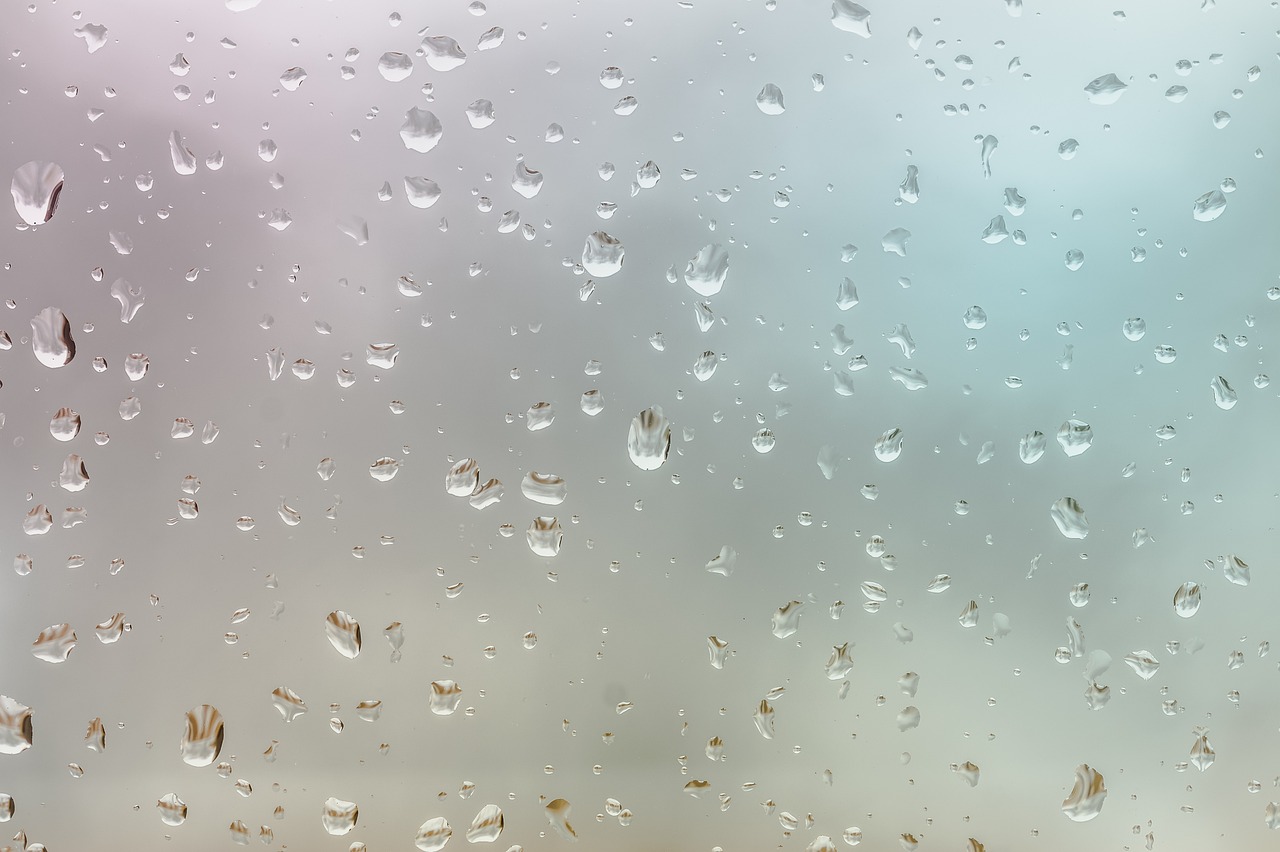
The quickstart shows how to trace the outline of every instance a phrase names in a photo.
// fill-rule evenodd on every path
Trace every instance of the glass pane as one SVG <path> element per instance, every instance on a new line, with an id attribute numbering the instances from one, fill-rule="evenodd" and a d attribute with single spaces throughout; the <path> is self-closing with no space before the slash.
<path id="1" fill-rule="evenodd" d="M 68 6 L 45 0 L 0 9 L 10 226 L 1 245 L 0 434 L 0 644 L 0 849 L 462 849 L 760 849 L 1261 849 L 1280 825 L 1275 746 L 1274 428 L 1277 399 L 1268 384 L 1280 289 L 1276 224 L 1276 5 L 1199 0 L 1127 7 L 1004 2 L 466 2 L 407 4 L 237 0 Z"/>

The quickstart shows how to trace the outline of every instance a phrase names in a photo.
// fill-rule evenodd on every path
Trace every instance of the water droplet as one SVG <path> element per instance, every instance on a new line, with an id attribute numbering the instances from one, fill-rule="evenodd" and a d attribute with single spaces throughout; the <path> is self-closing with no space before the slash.
<path id="1" fill-rule="evenodd" d="M 529 471 L 521 482 L 521 491 L 524 497 L 532 501 L 546 505 L 558 505 L 564 501 L 567 495 L 567 487 L 564 479 L 554 474 L 541 474 L 535 471 Z"/>
<path id="2" fill-rule="evenodd" d="M 998 215 L 993 217 L 986 228 L 982 232 L 981 237 L 982 241 L 988 244 L 998 244 L 1009 236 L 1009 232 L 1005 221 L 1003 215 Z"/>
<path id="3" fill-rule="evenodd" d="M 1149 680 L 1155 675 L 1159 668 L 1159 663 L 1148 650 L 1132 651 L 1124 657 L 1124 661 L 1142 680 Z"/>
<path id="4" fill-rule="evenodd" d="M 781 115 L 785 110 L 783 94 L 779 87 L 772 83 L 766 83 L 756 98 L 756 103 L 760 111 L 767 115 Z"/>
<path id="5" fill-rule="evenodd" d="M 1188 581 L 1180 586 L 1175 593 L 1173 601 L 1175 614 L 1183 618 L 1190 618 L 1196 614 L 1201 604 L 1201 590 L 1198 584 Z"/>
<path id="6" fill-rule="evenodd" d="M 401 82 L 412 74 L 413 65 L 411 57 L 401 52 L 386 52 L 379 58 L 378 69 L 382 77 L 391 82 Z"/>
<path id="7" fill-rule="evenodd" d="M 353 659 L 358 656 L 361 648 L 361 633 L 359 623 L 348 614 L 340 610 L 332 611 L 326 618 L 325 625 L 325 634 L 335 650 L 348 659 Z"/>
<path id="8" fill-rule="evenodd" d="M 465 835 L 467 842 L 471 843 L 490 842 L 496 841 L 504 829 L 504 817 L 500 808 L 494 804 L 487 804 L 477 813 Z"/>
<path id="9" fill-rule="evenodd" d="M 604 231 L 595 231 L 586 238 L 582 254 L 582 265 L 588 274 L 601 278 L 612 276 L 621 270 L 625 255 L 625 249 L 620 241 Z"/>
<path id="10" fill-rule="evenodd" d="M 72 409 L 64 407 L 59 409 L 51 420 L 49 427 L 51 435 L 58 441 L 67 442 L 77 437 L 81 427 L 81 416 Z"/>
<path id="11" fill-rule="evenodd" d="M 282 686 L 272 690 L 272 704 L 280 713 L 286 723 L 291 722 L 308 711 L 302 698 L 290 688 Z"/>
<path id="12" fill-rule="evenodd" d="M 322 813 L 322 824 L 326 832 L 331 835 L 339 836 L 347 834 L 355 828 L 359 813 L 356 803 L 341 800 L 330 796 L 324 803 Z"/>
<path id="13" fill-rule="evenodd" d="M 50 626 L 41 631 L 32 645 L 32 654 L 38 659 L 52 663 L 60 663 L 65 661 L 77 643 L 77 637 L 69 624 L 64 623 Z"/>
<path id="14" fill-rule="evenodd" d="M 49 222 L 56 212 L 64 181 L 63 169 L 54 162 L 31 161 L 14 170 L 11 186 L 11 192 L 16 210 L 22 220 L 30 225 L 37 226 Z"/>
<path id="15" fill-rule="evenodd" d="M 1084 89 L 1090 102 L 1095 104 L 1104 105 L 1115 104 L 1127 88 L 1126 84 L 1121 81 L 1114 73 L 1109 73 L 1092 80 Z"/>
<path id="16" fill-rule="evenodd" d="M 465 63 L 466 55 L 455 39 L 447 36 L 429 36 L 422 40 L 421 47 L 425 50 L 427 63 L 434 71 L 445 72 L 455 69 Z"/>
<path id="17" fill-rule="evenodd" d="M 834 647 L 825 666 L 825 670 L 828 680 L 836 681 L 844 679 L 853 668 L 853 661 L 849 649 L 850 643 L 845 643 Z"/>
<path id="18" fill-rule="evenodd" d="M 198 168 L 195 156 L 192 151 L 183 144 L 182 137 L 179 131 L 175 130 L 171 134 L 169 140 L 169 146 L 172 164 L 176 173 L 184 176 L 194 174 Z"/>
<path id="19" fill-rule="evenodd" d="M 454 496 L 467 497 L 473 494 L 479 485 L 480 470 L 476 459 L 464 458 L 455 463 L 446 474 L 445 481 L 445 488 L 447 493 Z"/>
<path id="20" fill-rule="evenodd" d="M 904 732 L 918 727 L 921 720 L 921 714 L 918 708 L 914 706 L 905 707 L 897 716 L 896 723 L 899 731 Z"/>
<path id="21" fill-rule="evenodd" d="M 883 251 L 887 253 L 893 253 L 901 257 L 906 257 L 907 242 L 912 235 L 910 231 L 902 228 L 894 228 L 885 234 L 882 238 L 881 242 Z"/>
<path id="22" fill-rule="evenodd" d="M 394 479 L 400 468 L 400 462 L 394 458 L 388 457 L 381 457 L 373 462 L 369 468 L 369 473 L 371 477 L 380 482 L 386 482 Z"/>
<path id="23" fill-rule="evenodd" d="M 702 297 L 716 296 L 721 290 L 727 277 L 729 265 L 728 251 L 720 243 L 713 243 L 703 247 L 688 263 L 684 273 L 685 283 Z"/>
<path id="24" fill-rule="evenodd" d="M 182 760 L 189 765 L 198 767 L 209 766 L 217 759 L 223 745 L 224 737 L 224 727 L 223 716 L 216 707 L 207 704 L 198 706 L 188 711 L 185 716 L 185 728 L 180 744 Z"/>
<path id="25" fill-rule="evenodd" d="M 772 739 L 774 735 L 775 725 L 775 712 L 771 704 L 766 700 L 762 700 L 753 714 L 753 721 L 758 731 L 764 739 Z"/>
<path id="26" fill-rule="evenodd" d="M 1072 791 L 1062 804 L 1062 811 L 1071 821 L 1082 822 L 1091 820 L 1098 816 L 1103 806 L 1107 793 L 1102 774 L 1082 763 L 1075 771 L 1075 781 Z"/>
<path id="27" fill-rule="evenodd" d="M 55 307 L 47 307 L 30 320 L 32 331 L 31 343 L 35 357 L 43 365 L 50 368 L 60 368 L 70 363 L 76 354 L 76 345 L 72 337 L 70 321 L 62 311 Z"/>
<path id="28" fill-rule="evenodd" d="M 1217 376 L 1211 382 L 1211 387 L 1215 403 L 1221 410 L 1230 410 L 1237 404 L 1238 397 L 1225 378 L 1221 376 Z"/>
<path id="29" fill-rule="evenodd" d="M 753 437 L 751 442 L 753 447 L 757 453 L 764 454 L 768 453 L 774 448 L 776 441 L 775 437 L 772 431 L 768 429 L 761 429 Z"/>
<path id="30" fill-rule="evenodd" d="M 558 835 L 567 840 L 574 840 L 578 836 L 569 821 L 572 806 L 566 799 L 558 798 L 545 805 L 544 814 L 548 822 Z"/>
<path id="31" fill-rule="evenodd" d="M 184 823 L 188 814 L 188 809 L 186 803 L 178 797 L 176 793 L 170 793 L 164 795 L 158 800 L 156 805 L 161 821 L 170 826 L 178 826 Z"/>
<path id="32" fill-rule="evenodd" d="M 984 177 L 990 178 L 992 173 L 990 158 L 999 145 L 999 140 L 994 135 L 986 135 L 981 140 L 980 158 Z"/>
<path id="33" fill-rule="evenodd" d="M 1066 455 L 1072 457 L 1081 455 L 1091 447 L 1093 439 L 1093 434 L 1089 424 L 1074 418 L 1066 421 L 1062 424 L 1057 433 L 1057 440 Z"/>
<path id="34" fill-rule="evenodd" d="M 1052 506 L 1050 510 L 1051 517 L 1063 536 L 1070 539 L 1083 539 L 1087 537 L 1089 530 L 1088 522 L 1084 514 L 1084 510 L 1074 498 L 1064 497 L 1056 501 Z"/>
<path id="35" fill-rule="evenodd" d="M 900 428 L 894 428 L 883 433 L 874 444 L 874 453 L 879 460 L 887 463 L 896 460 L 901 454 L 904 434 Z"/>
<path id="36" fill-rule="evenodd" d="M 563 532 L 557 518 L 552 516 L 539 516 L 532 521 L 526 532 L 526 540 L 531 551 L 538 556 L 553 557 L 558 554 L 563 541 Z"/>
<path id="37" fill-rule="evenodd" d="M 907 390 L 914 391 L 927 388 L 929 382 L 924 373 L 914 368 L 889 367 L 889 372 L 891 379 L 903 385 Z"/>
<path id="38" fill-rule="evenodd" d="M 444 847 L 452 836 L 452 829 L 444 817 L 435 817 L 424 822 L 419 828 L 414 844 L 423 852 L 436 852 Z"/>
<path id="39" fill-rule="evenodd" d="M 434 205 L 439 199 L 442 193 L 440 186 L 434 181 L 424 177 L 416 176 L 405 176 L 403 181 L 407 200 L 414 207 L 420 209 L 427 209 Z M 412 285 L 412 282 L 405 279 L 400 279 L 405 282 L 400 286 L 400 290 L 404 295 L 415 296 L 421 293 L 420 287 L 409 287 L 414 292 L 406 292 L 406 286 Z"/>
<path id="40" fill-rule="evenodd" d="M 803 602 L 793 600 L 782 606 L 771 615 L 772 631 L 773 635 L 778 638 L 786 638 L 797 633 L 799 621 L 804 606 Z"/>
<path id="41" fill-rule="evenodd" d="M 633 420 L 629 429 L 627 444 L 628 455 L 633 464 L 642 470 L 657 470 L 665 461 L 670 451 L 671 431 L 670 423 L 663 415 L 661 408 L 656 406 L 640 412 Z"/>
<path id="42" fill-rule="evenodd" d="M 422 153 L 430 152 L 440 141 L 443 130 L 441 122 L 432 112 L 414 107 L 406 112 L 406 118 L 399 131 L 403 142 L 407 149 Z"/>
<path id="43" fill-rule="evenodd" d="M 850 0 L 833 0 L 831 21 L 834 27 L 840 30 L 858 35 L 864 38 L 869 38 L 871 34 L 870 27 L 870 19 L 871 13 L 865 8 Z"/>
<path id="44" fill-rule="evenodd" d="M 1192 217 L 1197 221 L 1206 222 L 1214 220 L 1224 213 L 1227 202 L 1226 198 L 1222 191 L 1217 188 L 1197 198 L 1193 204 Z"/>

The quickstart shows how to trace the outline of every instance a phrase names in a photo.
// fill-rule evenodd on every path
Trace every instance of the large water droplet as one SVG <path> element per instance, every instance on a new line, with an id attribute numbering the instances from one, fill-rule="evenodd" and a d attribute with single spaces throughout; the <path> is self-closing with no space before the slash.
<path id="1" fill-rule="evenodd" d="M 64 623 L 50 626 L 41 631 L 32 645 L 32 654 L 38 659 L 52 663 L 60 663 L 65 661 L 77 643 L 77 637 L 69 624 Z"/>
<path id="2" fill-rule="evenodd" d="M 1221 410 L 1230 410 L 1237 404 L 1238 400 L 1237 394 L 1231 387 L 1225 378 L 1221 376 L 1217 376 L 1211 382 L 1211 387 L 1215 403 Z"/>
<path id="3" fill-rule="evenodd" d="M 538 556 L 553 557 L 557 555 L 563 542 L 563 532 L 557 518 L 552 516 L 539 516 L 532 521 L 526 532 L 526 538 L 530 550 Z"/>
<path id="4" fill-rule="evenodd" d="M 1128 87 L 1113 73 L 1108 73 L 1092 80 L 1084 89 L 1090 102 L 1096 104 L 1105 105 L 1114 104 Z"/>
<path id="5" fill-rule="evenodd" d="M 454 680 L 438 680 L 430 683 L 429 709 L 433 714 L 443 716 L 452 715 L 456 710 L 461 700 L 463 692 L 460 686 Z"/>
<path id="6" fill-rule="evenodd" d="M 182 136 L 179 131 L 174 130 L 169 139 L 169 146 L 172 164 L 176 173 L 185 176 L 194 174 L 197 169 L 197 162 L 194 153 L 183 144 Z"/>
<path id="7" fill-rule="evenodd" d="M 878 460 L 888 463 L 896 460 L 901 454 L 904 434 L 900 428 L 894 428 L 883 433 L 876 441 L 874 447 L 874 452 Z"/>
<path id="8" fill-rule="evenodd" d="M 684 273 L 685 283 L 702 297 L 710 297 L 720 293 L 727 276 L 729 265 L 728 251 L 720 243 L 713 243 L 703 247 L 688 263 Z"/>
<path id="9" fill-rule="evenodd" d="M 400 129 L 400 135 L 406 148 L 422 153 L 430 152 L 440 141 L 443 130 L 442 124 L 432 112 L 414 107 L 406 112 L 405 120 Z"/>
<path id="10" fill-rule="evenodd" d="M 358 656 L 361 648 L 361 633 L 359 623 L 348 614 L 340 610 L 332 611 L 326 618 L 325 625 L 325 634 L 332 645 L 340 654 L 349 659 L 353 659 Z"/>
<path id="11" fill-rule="evenodd" d="M 865 8 L 849 0 L 833 0 L 831 20 L 834 27 L 840 30 L 858 35 L 864 38 L 870 38 L 870 19 L 871 13 Z"/>
<path id="12" fill-rule="evenodd" d="M 796 633 L 798 629 L 799 621 L 804 606 L 803 602 L 794 600 L 782 606 L 771 615 L 772 631 L 773 635 L 778 638 L 786 638 Z"/>
<path id="13" fill-rule="evenodd" d="M 1193 204 L 1192 216 L 1197 221 L 1206 222 L 1216 220 L 1225 210 L 1227 200 L 1223 192 L 1217 188 L 1197 198 Z"/>
<path id="14" fill-rule="evenodd" d="M 670 450 L 671 428 L 669 421 L 664 417 L 660 407 L 653 407 L 642 411 L 634 418 L 630 426 L 627 443 L 628 455 L 635 466 L 643 470 L 656 470 L 664 463 Z"/>
<path id="15" fill-rule="evenodd" d="M 479 485 L 480 471 L 476 459 L 464 458 L 455 463 L 446 474 L 445 483 L 446 492 L 454 496 L 467 497 L 473 494 Z"/>
<path id="16" fill-rule="evenodd" d="M 1057 440 L 1067 456 L 1071 457 L 1080 456 L 1092 446 L 1093 435 L 1090 425 L 1083 421 L 1074 418 L 1066 421 L 1062 424 L 1057 433 Z"/>
<path id="17" fill-rule="evenodd" d="M 380 58 L 378 64 L 379 73 L 385 79 L 391 82 L 398 82 L 407 78 L 412 74 L 413 66 L 411 57 L 401 52 L 386 52 Z"/>
<path id="18" fill-rule="evenodd" d="M 359 812 L 357 805 L 352 802 L 344 801 L 334 797 L 329 797 L 324 803 L 322 813 L 322 825 L 328 834 L 338 836 L 345 835 L 354 829 L 357 823 Z"/>
<path id="19" fill-rule="evenodd" d="M 779 87 L 772 83 L 766 83 L 756 98 L 756 103 L 760 111 L 767 115 L 781 115 L 785 110 L 783 94 Z"/>
<path id="20" fill-rule="evenodd" d="M 1107 795 L 1102 774 L 1082 763 L 1075 771 L 1075 781 L 1072 791 L 1062 803 L 1062 811 L 1071 821 L 1082 822 L 1092 820 L 1100 813 Z"/>
<path id="21" fill-rule="evenodd" d="M 1063 536 L 1070 539 L 1085 539 L 1090 529 L 1082 507 L 1073 497 L 1062 497 L 1053 504 L 1050 510 L 1051 517 Z"/>
<path id="22" fill-rule="evenodd" d="M 189 765 L 199 767 L 211 765 L 219 756 L 224 740 L 224 727 L 223 716 L 215 706 L 205 704 L 187 711 L 185 719 L 185 728 L 180 745 L 182 760 Z"/>
<path id="23" fill-rule="evenodd" d="M 170 792 L 159 799 L 156 805 L 161 821 L 170 826 L 178 826 L 184 823 L 187 818 L 188 810 L 186 803 L 178 797 L 176 793 Z"/>
<path id="24" fill-rule="evenodd" d="M 1201 589 L 1198 584 L 1188 581 L 1180 586 L 1175 593 L 1173 601 L 1175 614 L 1183 618 L 1190 618 L 1196 614 L 1201 604 Z"/>
<path id="25" fill-rule="evenodd" d="M 612 276 L 621 270 L 625 256 L 625 249 L 618 239 L 603 231 L 597 231 L 587 235 L 582 254 L 582 265 L 588 274 L 602 278 Z"/>
<path id="26" fill-rule="evenodd" d="M 404 185 L 406 198 L 411 205 L 420 209 L 428 209 L 438 201 L 442 193 L 440 186 L 435 182 L 425 177 L 417 176 L 404 176 Z"/>
<path id="27" fill-rule="evenodd" d="M 31 225 L 39 225 L 49 222 L 56 212 L 64 181 L 63 169 L 55 162 L 31 161 L 15 170 L 12 177 L 11 192 L 16 210 L 23 221 Z"/>
<path id="28" fill-rule="evenodd" d="M 504 816 L 502 811 L 496 804 L 487 804 L 481 808 L 474 818 L 465 836 L 468 843 L 495 842 L 504 830 Z"/>
<path id="29" fill-rule="evenodd" d="M 442 72 L 450 71 L 464 64 L 466 60 L 466 54 L 460 47 L 457 41 L 447 36 L 428 36 L 423 39 L 421 45 L 425 52 L 428 65 L 434 70 Z"/>
<path id="30" fill-rule="evenodd" d="M 5 695 L 0 695 L 0 754 L 18 754 L 31 747 L 33 740 L 33 729 L 31 708 Z"/>
<path id="31" fill-rule="evenodd" d="M 291 722 L 308 711 L 302 697 L 288 687 L 282 686 L 272 690 L 272 703 L 280 713 L 285 722 Z"/>
<path id="32" fill-rule="evenodd" d="M 558 505 L 564 501 L 567 495 L 567 487 L 564 479 L 554 474 L 541 474 L 535 471 L 529 471 L 521 482 L 521 489 L 523 496 L 532 501 L 547 505 Z"/>
<path id="33" fill-rule="evenodd" d="M 56 307 L 47 307 L 30 320 L 32 331 L 31 345 L 36 358 L 43 365 L 50 368 L 60 368 L 70 363 L 76 354 L 76 344 L 72 337 L 70 322 L 64 313 Z"/>

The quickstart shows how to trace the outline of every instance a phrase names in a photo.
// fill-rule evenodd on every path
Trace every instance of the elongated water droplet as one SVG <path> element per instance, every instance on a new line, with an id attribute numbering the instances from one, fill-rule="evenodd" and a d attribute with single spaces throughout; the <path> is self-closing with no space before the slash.
<path id="1" fill-rule="evenodd" d="M 325 634 L 335 650 L 348 659 L 353 659 L 358 656 L 361 649 L 361 633 L 359 623 L 348 614 L 340 610 L 335 610 L 326 617 L 325 626 Z"/>
<path id="2" fill-rule="evenodd" d="M 495 842 L 504 829 L 504 816 L 502 811 L 496 804 L 487 804 L 481 808 L 474 818 L 465 836 L 468 843 Z"/>
<path id="3" fill-rule="evenodd" d="M 219 756 L 224 740 L 224 727 L 223 716 L 216 707 L 207 704 L 198 706 L 188 711 L 185 718 L 185 727 L 180 745 L 182 760 L 189 765 L 199 767 L 211 765 Z"/>
<path id="4" fill-rule="evenodd" d="M 55 307 L 47 307 L 30 320 L 32 331 L 31 343 L 35 356 L 40 363 L 47 367 L 56 369 L 67 365 L 72 361 L 76 353 L 76 345 L 71 333 L 70 321 L 62 311 Z"/>
<path id="5" fill-rule="evenodd" d="M 643 470 L 657 470 L 666 460 L 670 450 L 671 428 L 669 421 L 663 415 L 661 408 L 656 406 L 642 411 L 633 419 L 628 433 L 627 448 L 630 459 L 635 466 Z"/>

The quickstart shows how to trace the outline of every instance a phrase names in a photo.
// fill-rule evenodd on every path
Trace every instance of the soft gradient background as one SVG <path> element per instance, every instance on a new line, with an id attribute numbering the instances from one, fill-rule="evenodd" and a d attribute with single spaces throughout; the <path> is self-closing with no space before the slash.
<path id="1" fill-rule="evenodd" d="M 228 849 L 233 819 L 274 830 L 273 849 L 410 849 L 421 822 L 446 816 L 457 847 L 482 804 L 501 805 L 507 825 L 495 848 L 561 849 L 542 805 L 567 798 L 582 849 L 795 850 L 858 825 L 867 848 L 959 850 L 973 836 L 992 850 L 1143 849 L 1260 849 L 1273 842 L 1263 813 L 1278 791 L 1277 657 L 1259 654 L 1275 628 L 1276 392 L 1254 386 L 1276 334 L 1278 133 L 1275 3 L 1194 1 L 1081 4 L 871 2 L 871 39 L 835 29 L 825 2 L 515 2 L 406 4 L 269 0 L 240 13 L 219 3 L 40 2 L 0 10 L 3 175 L 34 159 L 58 162 L 67 178 L 54 220 L 30 230 L 12 210 L 0 244 L 9 351 L 0 352 L 0 559 L 28 553 L 36 570 L 0 575 L 0 692 L 34 708 L 34 747 L 0 759 L 0 787 L 18 806 L 5 830 L 56 849 Z M 728 246 L 731 270 L 706 334 L 694 322 L 695 292 L 666 279 L 711 241 Z M 179 759 L 185 711 L 208 702 L 225 714 L 228 779 Z M 673 421 L 672 455 L 658 472 L 634 468 L 624 449 L 631 417 L 655 404 Z M 1086 706 L 1083 660 L 1054 661 L 1070 616 L 1113 659 L 1104 709 Z M 67 312 L 79 349 L 67 367 L 50 371 L 31 354 L 29 319 L 49 305 Z M 411 77 L 393 84 L 377 73 L 382 52 L 415 53 L 424 34 L 456 37 L 468 62 L 441 74 L 416 55 Z M 444 472 L 465 456 L 506 485 L 503 502 L 479 512 L 443 490 Z M 582 243 L 599 228 L 624 242 L 625 265 L 580 301 Z M 1074 824 L 1060 812 L 1081 762 L 1102 771 L 1110 794 L 1096 820 Z M 445 129 L 434 151 L 408 151 L 397 132 L 411 107 L 433 110 Z M 324 616 L 338 608 L 360 620 L 364 652 L 345 660 L 325 640 Z M 523 499 L 518 482 L 530 470 L 564 476 L 569 498 L 553 509 Z M 533 555 L 522 532 L 535 516 L 555 513 L 566 534 L 554 560 Z M 61 665 L 30 655 L 37 633 L 67 621 L 80 644 Z M 1063 495 L 1081 502 L 1091 525 L 1083 542 L 1060 536 L 1048 508 Z M 359 826 L 346 838 L 325 835 L 319 813 L 330 795 L 359 804 Z M 1239 185 L 1216 222 L 1193 221 L 1191 203 L 1230 176 Z M 1071 416 L 1092 424 L 1094 447 L 1069 459 L 1052 438 Z M 145 289 L 146 305 L 125 325 L 108 289 L 119 276 Z M 267 378 L 270 348 L 317 364 L 314 379 Z M 449 677 L 465 690 L 458 714 L 429 713 L 430 682 Z M 834 644 L 855 643 L 847 696 L 822 670 Z M 66 453 L 81 453 L 93 480 L 77 495 L 56 486 Z M 1115 105 L 1090 104 L 1083 87 L 1110 72 L 1130 86 Z M 406 203 L 405 175 L 438 181 L 443 196 L 427 211 Z M 286 726 L 269 701 L 281 684 L 301 694 L 310 712 Z M 775 639 L 769 616 L 791 599 L 806 602 L 797 634 Z M 1204 604 L 1191 620 L 1175 616 L 1172 595 L 1187 580 L 1202 584 Z M 75 442 L 55 442 L 47 422 L 64 405 L 84 417 Z M 1205 773 L 1182 766 L 1202 725 L 1219 755 Z M 885 465 L 871 451 L 878 435 L 897 426 L 906 434 L 901 458 Z M 177 175 L 167 147 L 176 129 L 199 160 L 196 175 Z M 116 645 L 99 645 L 92 627 L 122 610 L 133 627 Z M 518 156 L 546 179 L 533 200 L 510 187 Z M 163 825 L 154 802 L 173 791 L 189 804 L 184 826 Z M 1036 428 L 1051 438 L 1045 458 L 1024 466 L 1017 439 Z M 776 738 L 762 739 L 750 717 L 775 686 Z M 1233 552 L 1252 566 L 1251 585 L 1230 585 L 1215 560 Z M 178 520 L 182 476 L 200 477 L 198 519 Z M 20 522 L 37 502 L 54 510 L 54 530 L 27 537 Z M 1027 242 L 982 243 L 980 232 L 999 213 Z M 493 100 L 497 122 L 476 131 L 463 112 L 477 97 Z M 767 82 L 784 91 L 785 114 L 763 115 L 754 99 Z M 557 409 L 549 429 L 527 431 L 523 413 L 540 400 Z M 921 369 L 930 385 L 912 393 L 889 378 L 890 366 Z M 1208 384 L 1221 374 L 1240 395 L 1232 411 L 1217 409 Z M 835 394 L 832 374 L 861 354 L 851 398 Z M 1144 682 L 1121 659 L 1148 649 L 1162 666 Z M 919 167 L 919 203 L 895 203 L 908 163 Z M 105 754 L 86 750 L 83 731 L 99 715 L 108 727 Z M 632 193 L 634 172 L 650 159 L 663 171 L 658 186 Z M 725 544 L 740 554 L 729 578 L 703 570 Z M 368 366 L 365 348 L 398 343 L 394 369 Z M 497 233 L 498 216 L 514 208 L 536 236 Z M 402 461 L 394 481 L 376 482 L 366 469 L 383 455 Z M 104 23 L 108 43 L 90 55 L 75 28 Z M 834 302 L 843 276 L 855 280 L 861 303 L 842 313 Z M 902 322 L 919 346 L 910 362 L 886 336 Z M 845 458 L 830 482 L 814 462 L 826 443 Z M 905 258 L 880 249 L 891 228 L 911 230 Z M 150 356 L 150 373 L 132 383 L 122 368 L 131 352 Z M 403 622 L 403 659 L 393 664 L 382 629 Z M 731 643 L 724 671 L 708 665 L 707 636 Z M 690 371 L 705 349 L 723 360 L 705 384 Z M 888 589 L 880 612 L 864 612 L 863 581 Z M 84 506 L 89 521 L 69 530 L 56 524 L 64 506 Z M 359 246 L 334 223 L 364 218 L 370 242 Z M 871 535 L 884 536 L 897 570 L 866 554 Z M 895 717 L 909 703 L 923 714 L 919 728 L 900 733 Z M 635 814 L 628 827 L 603 814 L 608 796 Z M 1023 217 L 1003 210 L 1006 186 L 1028 198 Z M 577 401 L 594 386 L 606 408 L 587 418 Z M 982 767 L 973 789 L 949 768 L 968 760 Z M 830 349 L 837 322 L 856 343 L 844 357 Z M 481 32 L 503 26 L 501 48 L 475 51 Z M 354 706 L 381 698 L 381 720 L 361 722 Z M 1120 325 L 1140 315 L 1149 331 L 1132 344 Z M 974 303 L 990 317 L 977 332 L 961 322 Z M 169 437 L 176 417 L 195 422 L 195 438 Z M 278 81 L 294 65 L 308 73 L 296 92 Z M 778 438 L 766 456 L 751 447 L 762 427 Z M 123 422 L 117 407 L 133 393 L 143 413 Z M 977 628 L 956 621 L 969 599 L 979 603 Z M 411 273 L 424 294 L 405 298 L 395 280 Z M 600 86 L 606 65 L 623 69 L 621 89 Z M 979 141 L 1000 140 L 984 179 Z M 1085 581 L 1093 597 L 1077 610 L 1067 592 Z M 915 699 L 896 685 L 906 671 L 921 675 Z M 725 740 L 723 763 L 703 756 L 711 736 Z M 276 512 L 283 498 L 304 520 L 287 527 Z M 265 219 L 279 207 L 294 221 L 279 233 Z M 1157 343 L 1178 348 L 1172 365 L 1153 360 Z M 108 242 L 113 230 L 133 239 L 127 256 Z M 942 572 L 954 579 L 941 595 L 924 590 Z M 212 445 L 198 439 L 206 419 L 222 430 Z M 1079 272 L 1062 263 L 1070 248 L 1087 255 Z M 270 164 L 256 154 L 264 138 L 280 147 Z M 314 470 L 324 456 L 338 465 L 327 483 Z M 1069 136 L 1081 144 L 1072 161 L 1056 153 Z M 612 109 L 627 94 L 639 102 L 629 117 Z"/>

